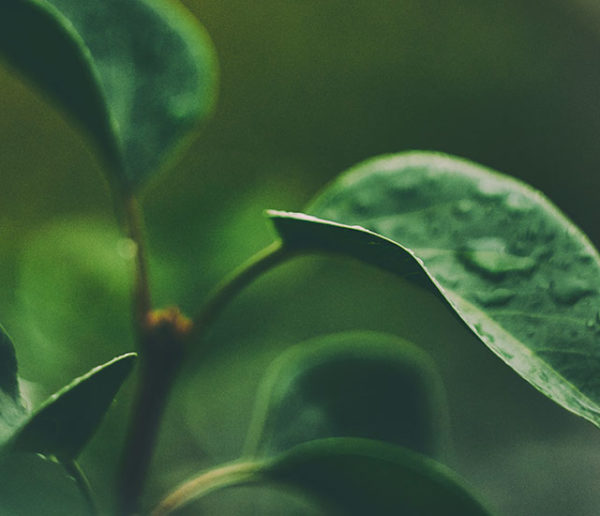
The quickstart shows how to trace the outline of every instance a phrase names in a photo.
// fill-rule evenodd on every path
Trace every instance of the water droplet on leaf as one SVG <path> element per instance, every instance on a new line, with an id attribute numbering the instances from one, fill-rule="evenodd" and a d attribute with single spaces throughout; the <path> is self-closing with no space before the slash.
<path id="1" fill-rule="evenodd" d="M 508 253 L 506 243 L 502 240 L 498 238 L 483 238 L 470 241 L 466 248 L 458 253 L 458 256 L 466 266 L 475 270 L 487 278 L 494 280 L 500 280 L 508 273 L 516 273 L 529 274 L 537 267 L 537 260 L 527 256 L 519 256 Z"/>
<path id="2" fill-rule="evenodd" d="M 474 204 L 471 200 L 467 199 L 460 199 L 454 207 L 454 213 L 459 216 L 464 216 L 470 213 L 474 209 Z"/>
<path id="3" fill-rule="evenodd" d="M 532 205 L 528 198 L 520 193 L 516 192 L 512 192 L 505 198 L 505 204 L 508 210 L 514 214 L 519 214 L 528 211 L 532 208 Z"/>
<path id="4" fill-rule="evenodd" d="M 600 311 L 599 311 L 597 312 L 596 312 L 595 316 L 591 318 L 586 321 L 586 326 L 591 329 L 600 329 Z"/>
<path id="5" fill-rule="evenodd" d="M 490 177 L 485 177 L 480 180 L 479 185 L 479 191 L 484 197 L 491 198 L 505 197 L 506 193 L 506 188 L 498 179 Z"/>
<path id="6" fill-rule="evenodd" d="M 489 307 L 496 306 L 501 306 L 507 304 L 516 294 L 515 292 L 507 289 L 502 288 L 498 288 L 490 291 L 486 291 L 478 292 L 475 296 L 477 301 L 482 304 Z"/>
<path id="7" fill-rule="evenodd" d="M 594 293 L 594 289 L 588 285 L 588 283 L 577 278 L 566 278 L 551 282 L 550 287 L 550 293 L 553 299 L 558 303 L 568 305 L 574 304 L 582 298 Z"/>

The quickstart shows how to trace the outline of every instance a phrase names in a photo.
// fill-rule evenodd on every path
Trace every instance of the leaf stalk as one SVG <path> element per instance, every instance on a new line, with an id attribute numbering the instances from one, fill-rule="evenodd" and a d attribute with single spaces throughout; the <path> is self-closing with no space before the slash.
<path id="1" fill-rule="evenodd" d="M 224 308 L 248 285 L 264 273 L 294 256 L 296 252 L 285 245 L 281 240 L 277 240 L 253 256 L 247 261 L 224 278 L 209 295 L 206 303 L 193 319 L 193 329 L 189 341 L 198 341 L 204 338 L 208 330 L 220 315 Z"/>
<path id="2" fill-rule="evenodd" d="M 186 504 L 211 492 L 222 488 L 246 484 L 256 481 L 260 475 L 261 463 L 252 461 L 248 462 L 237 462 L 219 467 L 205 472 L 181 485 L 161 501 L 151 514 L 153 516 L 166 516 Z"/>

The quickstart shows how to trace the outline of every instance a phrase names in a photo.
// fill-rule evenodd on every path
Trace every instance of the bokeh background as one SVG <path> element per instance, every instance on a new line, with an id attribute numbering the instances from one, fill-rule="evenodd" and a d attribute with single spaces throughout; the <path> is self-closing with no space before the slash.
<path id="1" fill-rule="evenodd" d="M 600 4 L 592 0 L 394 0 L 229 0 L 186 0 L 186 4 L 212 35 L 220 60 L 221 82 L 217 112 L 174 168 L 151 181 L 143 195 L 156 304 L 179 304 L 188 314 L 196 311 L 210 288 L 231 269 L 272 241 L 273 235 L 261 212 L 267 208 L 301 210 L 316 192 L 347 167 L 374 155 L 410 149 L 439 150 L 462 156 L 520 178 L 542 190 L 599 245 L 600 135 Z M 288 346 L 324 333 L 357 329 L 386 331 L 413 341 L 430 353 L 445 381 L 450 425 L 445 461 L 476 487 L 502 515 L 595 515 L 600 508 L 600 431 L 546 400 L 469 335 L 433 297 L 390 275 L 343 258 L 301 258 L 269 273 L 231 305 L 209 335 L 210 351 L 200 360 L 201 350 L 187 361 L 167 414 L 147 496 L 148 504 L 199 468 L 237 457 L 243 445 L 257 385 L 267 364 Z M 93 366 L 134 347 L 128 316 L 131 249 L 120 235 L 98 158 L 86 135 L 4 64 L 0 69 L 0 319 L 16 341 L 21 374 L 31 399 L 39 399 Z M 132 390 L 130 382 L 82 459 L 107 511 L 111 504 L 111 474 L 116 466 Z M 241 489 L 208 499 L 207 514 L 251 513 L 253 493 Z"/>

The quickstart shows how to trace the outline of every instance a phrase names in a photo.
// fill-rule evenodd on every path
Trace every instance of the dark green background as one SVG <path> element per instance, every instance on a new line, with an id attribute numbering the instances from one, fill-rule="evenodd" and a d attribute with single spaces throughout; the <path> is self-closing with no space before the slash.
<path id="1" fill-rule="evenodd" d="M 376 154 L 412 149 L 440 150 L 466 157 L 515 176 L 541 189 L 596 242 L 600 242 L 598 219 L 600 108 L 600 7 L 592 1 L 474 0 L 278 0 L 248 1 L 190 0 L 185 2 L 211 33 L 221 62 L 221 86 L 217 113 L 174 169 L 153 180 L 144 196 L 157 305 L 179 303 L 186 312 L 195 312 L 210 287 L 229 270 L 273 239 L 260 211 L 265 208 L 299 210 L 325 184 L 348 166 Z M 299 259 L 262 279 L 229 308 L 210 336 L 211 352 L 202 365 L 192 356 L 176 389 L 163 431 L 147 501 L 156 501 L 164 491 L 201 467 L 233 458 L 240 452 L 257 383 L 266 364 L 285 347 L 321 333 L 361 328 L 393 332 L 428 349 L 446 381 L 452 432 L 445 458 L 505 515 L 592 515 L 600 505 L 600 435 L 595 428 L 554 406 L 515 375 L 463 329 L 435 299 L 396 278 L 344 259 Z M 51 391 L 96 364 L 133 348 L 128 314 L 127 244 L 121 241 L 111 211 L 111 199 L 96 156 L 84 134 L 4 66 L 0 71 L 0 281 L 0 319 L 14 337 L 23 375 L 35 397 Z M 81 462 L 105 498 L 111 487 L 107 472 L 114 468 L 130 392 L 130 384 Z M 234 503 L 245 503 L 250 493 L 242 489 L 208 501 L 213 511 L 235 511 Z"/>

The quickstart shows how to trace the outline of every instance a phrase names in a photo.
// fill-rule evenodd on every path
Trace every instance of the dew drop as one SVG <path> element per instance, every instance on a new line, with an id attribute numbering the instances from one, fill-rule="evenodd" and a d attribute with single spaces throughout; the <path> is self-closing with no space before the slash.
<path id="1" fill-rule="evenodd" d="M 468 199 L 462 199 L 457 202 L 453 208 L 454 213 L 458 216 L 465 216 L 472 212 L 474 207 L 474 203 Z"/>
<path id="2" fill-rule="evenodd" d="M 532 207 L 531 202 L 523 195 L 516 192 L 512 192 L 506 197 L 505 202 L 506 207 L 512 214 L 518 214 L 523 213 L 529 211 Z"/>
<path id="3" fill-rule="evenodd" d="M 552 297 L 557 303 L 567 305 L 573 305 L 581 299 L 594 293 L 594 289 L 585 282 L 577 278 L 565 278 L 560 280 L 551 282 L 550 287 L 550 293 Z"/>
<path id="4" fill-rule="evenodd" d="M 600 327 L 600 311 L 596 312 L 595 316 L 591 318 L 586 321 L 586 327 L 590 329 L 599 329 Z"/>
<path id="5" fill-rule="evenodd" d="M 506 196 L 507 192 L 505 186 L 500 182 L 496 179 L 492 178 L 482 178 L 479 183 L 479 192 L 485 197 L 497 198 Z"/>
<path id="6" fill-rule="evenodd" d="M 507 273 L 516 273 L 529 274 L 537 267 L 537 261 L 531 257 L 514 255 L 507 252 L 507 246 L 504 240 L 497 238 L 483 238 L 470 241 L 464 250 L 459 252 L 458 256 L 466 266 L 475 270 L 489 279 L 497 281 L 501 280 Z"/>
<path id="7" fill-rule="evenodd" d="M 492 307 L 501 306 L 506 305 L 509 301 L 513 299 L 516 294 L 515 292 L 508 289 L 498 288 L 490 291 L 486 291 L 478 292 L 475 296 L 477 301 L 485 306 Z"/>

